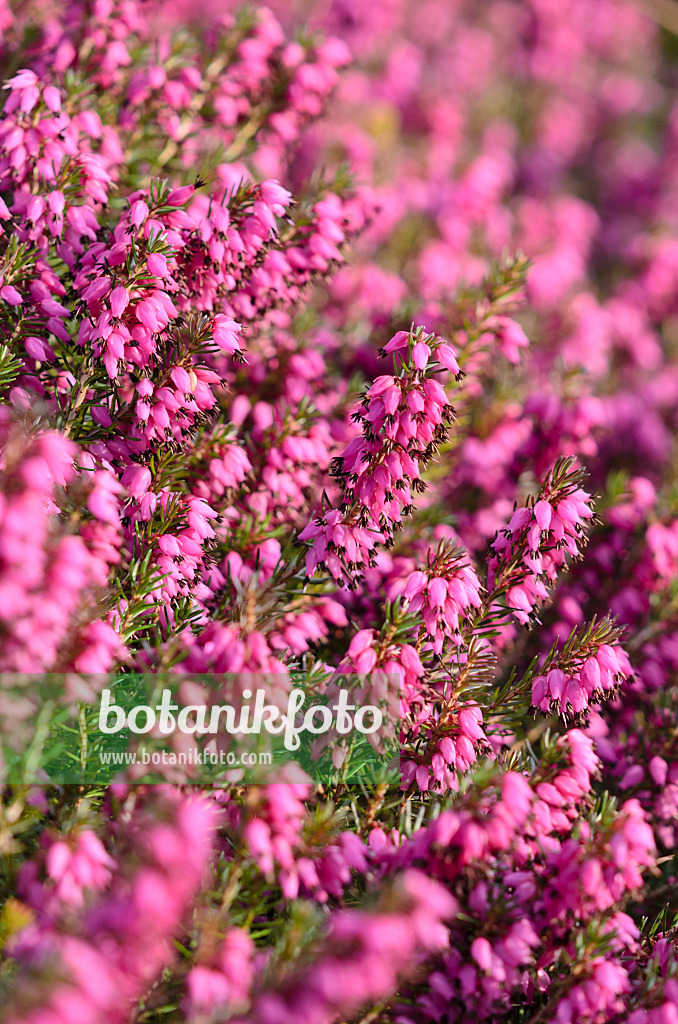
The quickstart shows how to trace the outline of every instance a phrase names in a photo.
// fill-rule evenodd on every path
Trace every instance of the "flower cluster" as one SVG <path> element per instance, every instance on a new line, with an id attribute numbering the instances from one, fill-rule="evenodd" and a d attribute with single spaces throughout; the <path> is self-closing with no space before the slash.
<path id="1" fill-rule="evenodd" d="M 575 635 L 569 638 L 564 651 L 549 660 L 532 682 L 532 705 L 546 713 L 552 708 L 562 714 L 569 708 L 577 716 L 593 702 L 600 701 L 616 694 L 620 685 L 633 673 L 628 656 L 618 643 L 605 643 L 599 626 L 598 631 L 589 627 L 583 637 Z"/>
<path id="2" fill-rule="evenodd" d="M 97 593 L 106 585 L 110 563 L 117 561 L 118 519 L 115 486 L 111 492 L 95 473 L 91 487 L 78 475 L 74 460 L 77 450 L 67 439 L 54 431 L 27 433 L 13 421 L 8 409 L 0 410 L 0 437 L 3 450 L 2 475 L 3 499 L 0 509 L 2 536 L 0 543 L 0 626 L 4 671 L 26 672 L 69 667 L 91 672 L 105 672 L 122 652 L 120 640 L 113 628 L 95 610 Z M 90 495 L 82 497 L 94 518 L 78 536 L 54 519 L 56 490 L 70 485 L 77 492 L 76 483 L 83 484 Z M 113 523 L 113 549 L 104 543 L 102 532 L 109 533 Z"/>
<path id="3" fill-rule="evenodd" d="M 448 548 L 443 542 L 435 553 L 429 553 L 427 569 L 413 572 L 406 579 L 402 595 L 411 613 L 421 613 L 427 636 L 432 640 L 434 653 L 440 655 L 443 649 L 444 637 L 449 637 L 458 647 L 462 642 L 460 624 L 470 613 L 471 608 L 477 609 L 481 607 L 480 584 L 476 574 L 465 558 L 464 553 Z"/>
<path id="4" fill-rule="evenodd" d="M 500 530 L 491 546 L 489 582 L 491 586 L 502 593 L 505 603 L 520 623 L 527 624 L 535 614 L 535 610 L 548 596 L 548 587 L 554 583 L 568 556 L 577 560 L 586 541 L 585 531 L 593 515 L 589 494 L 577 485 L 579 475 L 568 460 L 561 460 L 547 478 L 534 504 L 518 508 L 513 513 L 507 526 Z"/>
<path id="5" fill-rule="evenodd" d="M 334 461 L 331 474 L 340 481 L 343 493 L 340 507 L 319 515 L 300 533 L 300 540 L 314 541 L 306 560 L 307 575 L 312 575 L 316 568 L 327 568 L 336 582 L 352 584 L 355 575 L 371 562 L 371 553 L 376 542 L 393 545 L 395 532 L 403 526 L 402 516 L 413 513 L 415 493 L 426 490 L 420 472 L 434 456 L 447 437 L 447 426 L 453 419 L 452 407 L 443 387 L 426 372 L 432 368 L 458 369 L 450 348 L 439 339 L 419 331 L 398 332 L 385 347 L 385 351 L 394 353 L 394 362 L 401 364 L 400 374 L 379 376 L 367 391 L 353 419 L 361 425 L 362 433 L 354 438 Z"/>
<path id="6" fill-rule="evenodd" d="M 135 823 L 140 839 L 128 853 L 127 873 L 120 863 L 104 897 L 90 907 L 83 929 L 74 928 L 66 912 L 71 892 L 62 890 L 65 904 L 49 909 L 17 935 L 15 956 L 26 965 L 24 983 L 18 987 L 17 1001 L 6 1007 L 7 1021 L 74 1020 L 87 1014 L 92 1021 L 124 1020 L 131 1001 L 140 996 L 157 973 L 172 960 L 168 940 L 180 922 L 200 884 L 208 861 L 215 822 L 213 811 L 207 802 L 165 793 L 136 811 Z M 90 840 L 85 844 L 80 836 L 78 853 L 69 858 L 65 849 L 54 844 L 47 855 L 47 873 L 61 877 L 63 867 L 72 872 L 79 868 L 79 883 L 101 881 L 95 873 L 83 871 L 87 858 L 82 845 L 89 845 L 89 861 L 99 864 L 98 875 L 111 859 Z"/>

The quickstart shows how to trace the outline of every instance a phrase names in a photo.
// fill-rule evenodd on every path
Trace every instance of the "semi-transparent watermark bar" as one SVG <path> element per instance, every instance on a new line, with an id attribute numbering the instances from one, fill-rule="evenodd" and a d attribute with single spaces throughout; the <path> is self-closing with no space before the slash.
<path id="1" fill-rule="evenodd" d="M 365 676 L 330 674 L 321 677 L 262 673 L 207 674 L 178 672 L 152 673 L 123 672 L 109 675 L 76 673 L 48 674 L 0 673 L 0 781 L 6 784 L 67 784 L 150 783 L 154 782 L 243 784 L 270 781 L 298 781 L 305 775 L 319 784 L 399 783 L 399 676 L 380 672 Z"/>

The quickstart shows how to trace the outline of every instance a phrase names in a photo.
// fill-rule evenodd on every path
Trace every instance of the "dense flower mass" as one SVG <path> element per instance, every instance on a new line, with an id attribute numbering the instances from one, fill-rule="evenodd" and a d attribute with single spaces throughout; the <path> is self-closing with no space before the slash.
<path id="1" fill-rule="evenodd" d="M 343 1021 L 383 1024 L 675 1024 L 678 1020 L 678 496 L 674 479 L 678 398 L 678 24 L 670 3 L 617 0 L 399 0 L 190 4 L 183 0 L 0 0 L 0 1018 L 8 1024 L 332 1024 Z M 104 746 L 93 708 L 112 678 L 116 700 L 135 697 L 144 678 L 198 712 L 214 679 L 220 703 L 242 704 L 257 686 L 283 702 L 299 690 L 326 704 L 372 705 L 388 722 L 361 745 L 342 728 L 315 736 L 310 751 L 249 776 L 239 764 L 208 778 L 179 761 L 158 780 L 124 758 L 100 778 Z M 187 759 L 199 746 L 190 728 L 172 748 Z"/>

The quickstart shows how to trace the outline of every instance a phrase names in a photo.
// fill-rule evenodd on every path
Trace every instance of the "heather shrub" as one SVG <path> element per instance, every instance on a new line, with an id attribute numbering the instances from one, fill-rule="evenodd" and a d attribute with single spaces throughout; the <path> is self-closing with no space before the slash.
<path id="1" fill-rule="evenodd" d="M 0 1019 L 8 1024 L 332 1024 L 332 1022 L 678 1023 L 675 841 L 678 827 L 678 492 L 674 483 L 676 408 L 678 402 L 678 109 L 675 16 L 630 0 L 333 0 L 329 4 L 273 3 L 272 9 L 220 0 L 206 9 L 177 0 L 0 0 Z M 258 687 L 266 699 L 372 708 L 386 720 L 380 735 L 328 729 L 307 748 L 251 773 L 241 764 L 197 772 L 188 752 L 229 747 L 197 729 L 170 736 L 175 759 L 157 774 L 128 759 L 98 707 L 150 705 L 165 691 L 180 707 L 242 706 Z M 126 739 L 134 757 L 142 750 L 160 750 L 160 718 Z"/>

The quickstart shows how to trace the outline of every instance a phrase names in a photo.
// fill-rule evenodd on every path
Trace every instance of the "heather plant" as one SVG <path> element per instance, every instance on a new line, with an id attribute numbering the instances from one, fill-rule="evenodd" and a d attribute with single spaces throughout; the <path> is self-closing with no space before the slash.
<path id="1" fill-rule="evenodd" d="M 510 1024 L 672 1024 L 678 1020 L 678 700 L 678 509 L 675 483 L 676 363 L 678 47 L 669 9 L 621 0 L 432 0 L 193 6 L 178 0 L 0 0 L 0 600 L 0 1019 L 8 1024 L 215 1024 L 499 1022 Z M 283 704 L 298 691 L 329 705 L 343 694 L 388 716 L 388 728 L 360 743 L 337 726 L 258 774 L 233 766 L 210 775 L 174 765 L 157 777 L 122 759 L 104 773 L 101 752 L 124 749 L 101 730 L 101 693 L 144 704 L 164 688 L 178 706 L 247 702 L 256 686 Z M 173 753 L 199 749 L 194 734 L 172 736 Z M 155 725 L 138 749 L 163 739 Z"/>

